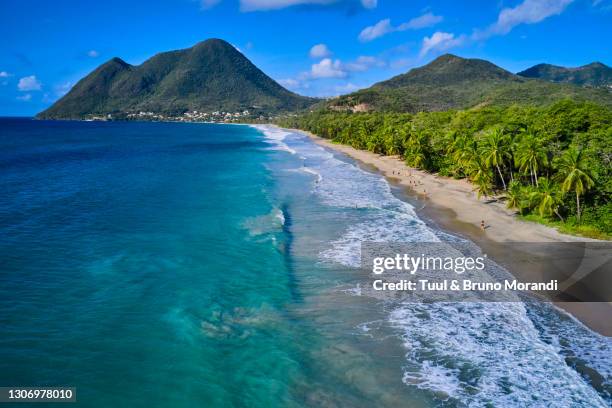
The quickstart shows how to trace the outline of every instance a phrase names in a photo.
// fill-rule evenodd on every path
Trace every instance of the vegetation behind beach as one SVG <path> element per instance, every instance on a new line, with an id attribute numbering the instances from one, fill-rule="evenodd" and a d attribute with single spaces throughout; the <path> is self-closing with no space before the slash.
<path id="1" fill-rule="evenodd" d="M 545 223 L 557 227 L 563 232 L 608 239 L 612 236 L 612 164 L 612 109 L 595 103 L 563 100 L 544 107 L 513 105 L 506 107 L 480 107 L 464 110 L 450 110 L 442 112 L 398 113 L 357 113 L 322 110 L 303 115 L 282 118 L 279 122 L 281 126 L 303 129 L 342 144 L 384 155 L 400 155 L 409 166 L 450 177 L 470 179 L 478 196 L 493 197 L 502 200 L 526 219 Z"/>

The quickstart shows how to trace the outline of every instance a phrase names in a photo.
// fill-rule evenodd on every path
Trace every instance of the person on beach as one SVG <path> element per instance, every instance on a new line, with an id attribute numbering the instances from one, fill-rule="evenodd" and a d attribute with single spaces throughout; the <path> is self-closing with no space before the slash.
<path id="1" fill-rule="evenodd" d="M 482 219 L 480 224 L 481 230 L 483 230 L 484 231 L 486 227 L 485 226 L 485 221 L 483 220 Z"/>

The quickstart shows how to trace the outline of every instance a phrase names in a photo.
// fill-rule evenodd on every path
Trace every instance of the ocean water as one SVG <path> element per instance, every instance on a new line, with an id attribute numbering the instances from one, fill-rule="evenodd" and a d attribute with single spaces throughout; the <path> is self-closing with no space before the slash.
<path id="1" fill-rule="evenodd" d="M 0 118 L 0 386 L 76 386 L 78 406 L 95 407 L 278 407 L 467 406 L 606 407 L 612 403 L 612 341 L 589 330 L 570 316 L 546 304 L 508 303 L 460 303 L 413 304 L 369 298 L 354 283 L 361 241 L 430 242 L 457 238 L 428 226 L 380 175 L 361 168 L 350 160 L 315 145 L 304 136 L 275 128 L 209 124 L 58 122 Z"/>

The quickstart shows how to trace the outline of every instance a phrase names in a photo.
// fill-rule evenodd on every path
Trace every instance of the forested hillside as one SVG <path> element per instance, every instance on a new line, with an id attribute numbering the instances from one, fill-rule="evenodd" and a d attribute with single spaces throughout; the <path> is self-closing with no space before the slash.
<path id="1" fill-rule="evenodd" d="M 302 129 L 343 144 L 385 155 L 400 155 L 410 166 L 456 178 L 467 178 L 473 183 L 478 196 L 495 196 L 505 201 L 507 206 L 529 218 L 558 226 L 564 231 L 596 237 L 611 237 L 612 230 L 612 109 L 592 103 L 564 100 L 545 107 L 511 105 L 507 107 L 483 107 L 466 110 L 451 110 L 442 112 L 398 113 L 342 113 L 323 110 L 302 116 L 285 117 L 279 122 L 282 126 Z"/>
<path id="2" fill-rule="evenodd" d="M 605 88 L 587 88 L 569 83 L 555 83 L 545 80 L 527 78 L 513 74 L 485 60 L 463 58 L 447 53 L 428 64 L 356 92 L 329 100 L 326 104 L 327 108 L 337 111 L 364 111 L 417 113 L 423 111 L 441 111 L 451 109 L 466 109 L 478 106 L 510 106 L 514 104 L 525 104 L 543 106 L 567 98 L 580 101 L 591 101 L 607 106 L 612 106 L 612 92 Z"/>

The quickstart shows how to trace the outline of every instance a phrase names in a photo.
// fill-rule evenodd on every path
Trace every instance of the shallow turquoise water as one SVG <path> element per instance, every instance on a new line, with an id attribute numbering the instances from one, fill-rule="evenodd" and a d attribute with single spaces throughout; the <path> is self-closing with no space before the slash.
<path id="1" fill-rule="evenodd" d="M 308 292 L 319 286 L 317 259 L 291 257 L 291 206 L 301 199 L 279 185 L 286 181 L 293 189 L 307 191 L 313 177 L 306 174 L 288 173 L 290 180 L 278 180 L 273 171 L 297 166 L 294 157 L 272 149 L 259 132 L 249 127 L 181 124 L 36 122 L 19 120 L 3 122 L 1 167 L 3 195 L 0 199 L 0 227 L 2 231 L 2 285 L 0 289 L 0 317 L 4 333 L 0 339 L 0 385 L 76 385 L 79 399 L 85 406 L 194 406 L 284 406 L 308 397 L 292 388 L 299 383 L 308 383 L 310 353 L 322 339 L 299 310 Z M 295 262 L 309 272 L 312 282 L 299 282 Z"/>
<path id="2" fill-rule="evenodd" d="M 400 305 L 362 297 L 352 283 L 361 240 L 430 241 L 443 235 L 421 222 L 409 204 L 398 200 L 385 180 L 327 152 L 300 135 L 250 127 L 199 124 L 44 122 L 16 119 L 0 119 L 0 328 L 0 386 L 77 386 L 78 405 L 92 407 L 125 406 L 237 406 L 260 407 L 309 406 L 515 406 L 528 402 L 549 406 L 604 406 L 609 403 L 610 342 L 592 333 L 563 314 L 520 305 Z M 600 374 L 604 384 L 592 385 L 589 378 L 566 361 L 569 353 Z"/>

